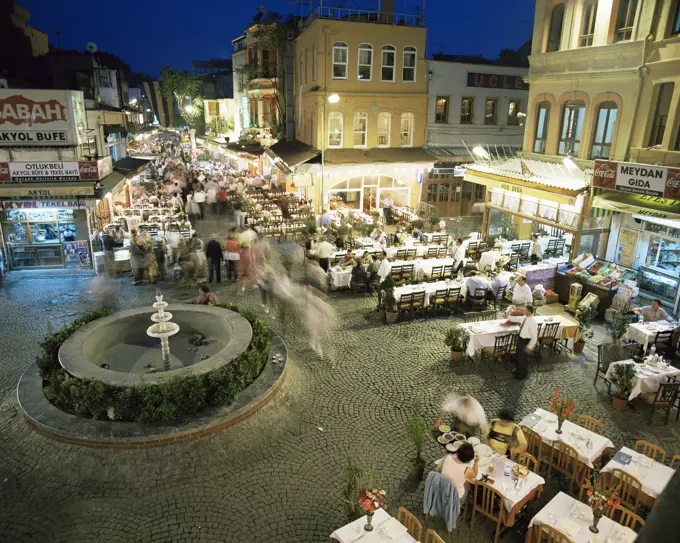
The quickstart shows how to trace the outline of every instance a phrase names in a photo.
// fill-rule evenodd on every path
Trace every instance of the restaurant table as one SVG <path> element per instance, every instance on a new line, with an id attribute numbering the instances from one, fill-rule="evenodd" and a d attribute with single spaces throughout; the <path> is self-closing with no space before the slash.
<path id="1" fill-rule="evenodd" d="M 414 265 L 414 278 L 417 280 L 424 280 L 426 275 L 432 274 L 433 267 L 437 266 L 441 266 L 443 272 L 443 267 L 448 265 L 452 266 L 455 261 L 451 258 L 433 258 L 427 259 L 417 258 L 414 260 L 397 260 L 390 262 L 391 267 L 409 265 Z"/>
<path id="2" fill-rule="evenodd" d="M 536 543 L 533 537 L 532 528 L 536 524 L 550 526 L 565 534 L 574 543 L 588 543 L 596 541 L 618 543 L 632 543 L 637 538 L 637 534 L 632 530 L 604 516 L 600 520 L 598 524 L 599 534 L 593 534 L 589 529 L 593 521 L 592 511 L 589 506 L 576 500 L 563 492 L 559 492 L 555 497 L 542 508 L 530 522 L 526 538 L 526 543 Z"/>
<path id="3" fill-rule="evenodd" d="M 495 269 L 498 262 L 503 256 L 501 252 L 493 250 L 482 253 L 479 261 L 478 266 L 481 271 L 486 271 L 490 268 L 491 269 Z"/>
<path id="4" fill-rule="evenodd" d="M 394 289 L 394 296 L 397 303 L 401 300 L 402 295 L 413 292 L 425 291 L 424 308 L 430 305 L 430 296 L 434 294 L 437 290 L 441 290 L 453 288 L 460 285 L 453 280 L 440 280 L 442 281 L 421 283 L 410 285 L 403 285 Z"/>
<path id="5" fill-rule="evenodd" d="M 396 258 L 397 252 L 399 249 L 403 250 L 416 249 L 416 256 L 421 257 L 427 255 L 429 249 L 434 248 L 441 249 L 446 252 L 446 245 L 420 245 L 422 246 L 410 247 L 387 247 L 386 251 L 388 258 L 392 259 Z"/>
<path id="6" fill-rule="evenodd" d="M 540 284 L 546 289 L 555 290 L 556 268 L 557 265 L 566 261 L 566 258 L 550 258 L 535 264 L 522 265 L 518 271 L 525 276 L 527 284 L 532 288 Z"/>
<path id="7" fill-rule="evenodd" d="M 631 323 L 628 328 L 624 338 L 632 339 L 643 345 L 643 348 L 646 353 L 649 343 L 654 341 L 657 332 L 672 330 L 675 328 L 665 320 L 661 321 L 638 323 Z"/>
<path id="8" fill-rule="evenodd" d="M 335 266 L 329 269 L 331 288 L 337 289 L 342 288 L 349 288 L 351 283 L 351 268 L 343 269 L 339 266 Z"/>
<path id="9" fill-rule="evenodd" d="M 669 365 L 665 365 L 637 364 L 632 360 L 625 360 L 610 363 L 605 378 L 611 382 L 613 374 L 614 366 L 621 364 L 633 364 L 635 367 L 635 376 L 633 377 L 631 393 L 628 399 L 632 400 L 642 393 L 654 393 L 659 389 L 661 384 L 667 382 L 669 377 L 680 375 L 680 369 L 674 367 Z"/>
<path id="10" fill-rule="evenodd" d="M 603 485 L 608 485 L 611 478 L 611 471 L 614 469 L 619 469 L 631 475 L 640 481 L 642 488 L 642 493 L 639 497 L 641 503 L 651 508 L 658 497 L 667 485 L 676 471 L 669 467 L 635 451 L 626 447 L 622 447 L 621 452 L 632 457 L 628 464 L 623 464 L 617 461 L 616 456 L 601 469 L 600 474 L 600 479 Z"/>
<path id="11" fill-rule="evenodd" d="M 367 521 L 367 517 L 364 516 L 340 528 L 332 533 L 330 537 L 331 543 L 353 543 L 357 542 L 364 543 L 416 543 L 416 541 L 405 529 L 405 527 L 399 528 L 394 524 L 396 520 L 392 517 L 383 509 L 379 507 L 376 511 L 372 520 L 374 531 L 368 532 L 363 529 Z M 395 533 L 404 532 L 394 539 L 390 538 L 386 533 L 382 533 L 391 525 L 393 529 L 396 527 Z"/>
<path id="12" fill-rule="evenodd" d="M 466 353 L 472 357 L 476 352 L 488 347 L 494 347 L 496 336 L 503 335 L 509 333 L 518 333 L 520 325 L 519 323 L 508 326 L 501 326 L 507 319 L 496 320 L 477 322 L 464 323 L 461 325 L 467 332 L 469 339 Z M 557 339 L 572 339 L 576 342 L 579 338 L 578 323 L 567 317 L 562 315 L 553 315 L 551 316 L 536 316 L 535 318 L 538 323 L 549 323 L 558 322 L 560 325 L 557 332 Z"/>
<path id="13" fill-rule="evenodd" d="M 556 434 L 557 424 L 557 416 L 539 407 L 534 413 L 534 417 L 527 416 L 518 424 L 527 426 L 540 435 L 544 443 L 550 447 L 556 441 L 560 441 L 576 449 L 579 461 L 592 469 L 595 462 L 614 446 L 611 440 L 606 437 L 581 427 L 568 420 L 563 421 L 562 434 Z"/>

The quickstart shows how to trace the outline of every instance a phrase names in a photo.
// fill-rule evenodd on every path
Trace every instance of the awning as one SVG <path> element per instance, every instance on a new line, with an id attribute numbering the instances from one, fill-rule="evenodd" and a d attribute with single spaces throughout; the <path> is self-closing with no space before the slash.
<path id="1" fill-rule="evenodd" d="M 265 154 L 271 158 L 279 169 L 286 174 L 291 174 L 295 166 L 306 162 L 314 158 L 320 154 L 320 151 L 313 147 L 297 140 L 289 141 L 282 140 L 277 143 L 266 150 Z"/>
<path id="2" fill-rule="evenodd" d="M 498 188 L 511 191 L 545 200 L 562 203 L 570 205 L 575 205 L 577 196 L 584 190 L 572 191 L 541 186 L 535 183 L 529 183 L 523 182 L 517 179 L 475 171 L 468 169 L 464 175 L 464 180 L 493 188 Z"/>
<path id="3" fill-rule="evenodd" d="M 603 194 L 596 196 L 593 200 L 593 207 L 626 213 L 636 214 L 645 216 L 672 219 L 680 219 L 680 200 L 674 200 L 617 191 L 604 191 Z"/>
<path id="4" fill-rule="evenodd" d="M 325 153 L 325 164 L 330 165 L 355 164 L 398 163 L 413 163 L 417 162 L 430 164 L 432 166 L 435 162 L 433 157 L 426 152 L 423 148 L 372 148 L 367 150 L 359 149 L 327 149 Z"/>
<path id="5" fill-rule="evenodd" d="M 459 163 L 465 161 L 469 162 L 474 160 L 475 156 L 471 153 L 471 149 L 475 146 L 471 145 L 469 148 L 464 145 L 429 145 L 424 148 L 425 152 L 438 159 L 438 161 L 445 163 Z M 503 154 L 509 158 L 513 157 L 522 150 L 521 146 L 498 145 L 500 146 L 493 146 L 495 150 L 498 154 Z"/>
<path id="6" fill-rule="evenodd" d="M 149 158 L 140 158 L 126 157 L 117 161 L 113 165 L 114 170 L 125 173 L 127 175 L 135 173 L 145 167 L 153 159 Z"/>
<path id="7" fill-rule="evenodd" d="M 123 182 L 129 176 L 125 174 L 120 172 L 115 171 L 103 178 L 100 182 L 102 186 L 103 194 L 113 190 L 117 187 L 119 183 Z"/>

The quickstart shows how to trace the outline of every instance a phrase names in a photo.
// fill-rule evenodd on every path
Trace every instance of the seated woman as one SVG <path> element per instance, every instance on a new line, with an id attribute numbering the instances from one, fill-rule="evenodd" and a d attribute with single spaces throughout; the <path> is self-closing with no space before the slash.
<path id="1" fill-rule="evenodd" d="M 356 264 L 356 260 L 352 251 L 348 250 L 344 258 L 340 263 L 339 265 L 344 268 L 349 267 L 355 268 Z"/>
<path id="2" fill-rule="evenodd" d="M 452 482 L 456 486 L 461 503 L 466 501 L 477 478 L 478 474 L 479 457 L 475 455 L 474 447 L 466 442 L 461 444 L 456 453 L 448 455 L 442 463 L 441 474 Z M 474 459 L 472 468 L 467 464 Z"/>

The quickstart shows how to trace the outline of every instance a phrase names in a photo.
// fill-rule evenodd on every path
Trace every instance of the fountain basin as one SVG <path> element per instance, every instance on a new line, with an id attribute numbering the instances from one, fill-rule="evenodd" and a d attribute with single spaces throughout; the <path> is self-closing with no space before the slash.
<path id="1" fill-rule="evenodd" d="M 123 387 L 135 386 L 144 383 L 153 384 L 179 375 L 208 373 L 229 363 L 248 347 L 252 337 L 252 329 L 250 323 L 238 313 L 217 307 L 188 304 L 170 304 L 167 309 L 172 312 L 173 323 L 166 323 L 169 329 L 177 325 L 179 332 L 169 338 L 172 369 L 164 372 L 160 341 L 147 335 L 148 322 L 157 312 L 151 307 L 126 310 L 91 322 L 73 334 L 61 347 L 59 353 L 59 362 L 69 373 L 79 378 L 99 380 L 110 386 Z M 207 344 L 192 350 L 188 340 L 197 333 L 206 337 Z M 156 372 L 149 373 L 149 366 L 156 368 Z"/>

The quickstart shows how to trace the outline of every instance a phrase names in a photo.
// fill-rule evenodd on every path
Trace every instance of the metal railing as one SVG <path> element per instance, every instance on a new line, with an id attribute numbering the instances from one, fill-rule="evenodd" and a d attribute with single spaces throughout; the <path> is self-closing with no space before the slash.
<path id="1" fill-rule="evenodd" d="M 385 24 L 402 26 L 425 27 L 425 19 L 422 15 L 395 13 L 389 13 L 365 10 L 347 8 L 331 7 L 317 7 L 305 21 L 305 27 L 308 26 L 317 19 L 328 19 L 344 21 L 366 22 L 378 24 Z"/>

